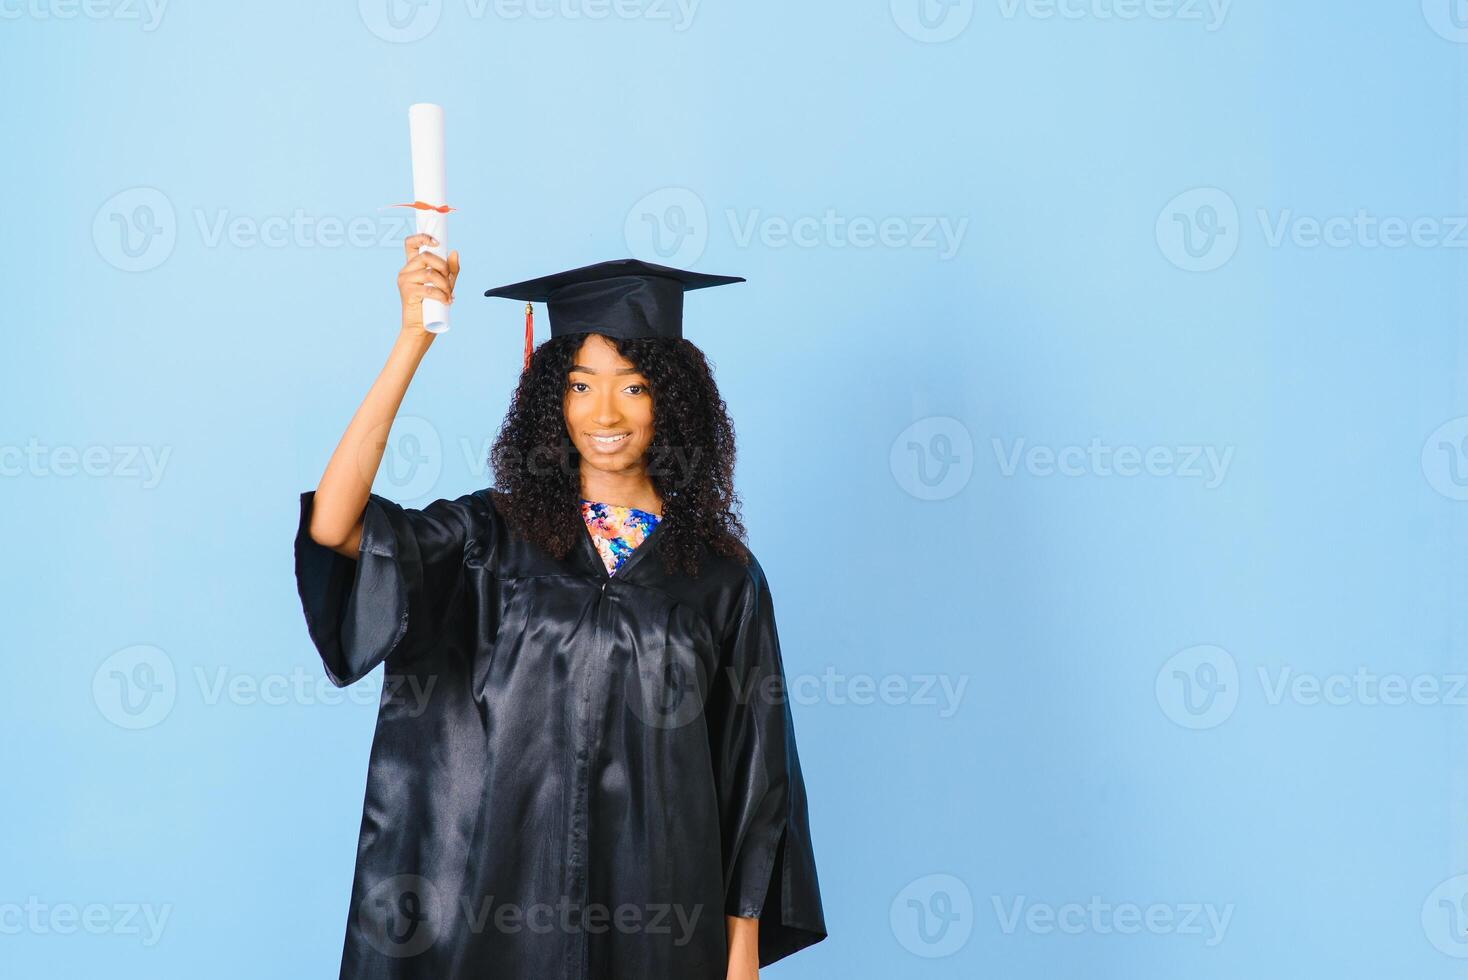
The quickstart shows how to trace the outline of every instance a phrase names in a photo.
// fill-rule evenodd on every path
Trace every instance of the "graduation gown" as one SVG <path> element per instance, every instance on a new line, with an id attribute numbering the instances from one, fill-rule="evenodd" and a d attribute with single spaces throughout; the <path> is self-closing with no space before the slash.
<path id="1" fill-rule="evenodd" d="M 726 914 L 759 918 L 759 962 L 764 966 L 826 937 L 807 810 L 770 591 L 757 560 L 744 565 L 705 550 L 698 577 L 667 573 L 655 551 L 666 517 L 610 576 L 588 533 L 562 561 L 511 532 L 487 489 L 411 510 L 373 493 L 365 509 L 359 557 L 354 561 L 311 541 L 307 530 L 315 491 L 301 494 L 294 567 L 308 630 L 332 683 L 344 687 L 385 664 L 340 975 L 344 978 L 724 980 L 727 965 Z"/>

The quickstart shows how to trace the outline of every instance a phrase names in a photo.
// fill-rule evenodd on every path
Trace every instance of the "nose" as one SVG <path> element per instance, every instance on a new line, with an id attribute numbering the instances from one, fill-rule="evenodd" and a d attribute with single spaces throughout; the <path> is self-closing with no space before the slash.
<path id="1" fill-rule="evenodd" d="M 597 400 L 593 417 L 597 426 L 610 429 L 622 420 L 614 391 L 607 390 L 600 393 Z"/>

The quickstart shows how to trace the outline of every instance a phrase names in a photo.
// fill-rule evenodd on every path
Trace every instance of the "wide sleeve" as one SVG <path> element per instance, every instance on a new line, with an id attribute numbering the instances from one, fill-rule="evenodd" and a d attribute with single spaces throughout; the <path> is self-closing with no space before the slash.
<path id="1" fill-rule="evenodd" d="M 295 568 L 298 590 L 309 634 L 322 659 L 328 677 L 338 688 L 354 683 L 391 656 L 394 660 L 415 657 L 430 647 L 446 625 L 463 585 L 466 547 L 475 537 L 476 521 L 481 519 L 482 506 L 473 493 L 454 500 L 438 499 L 420 510 L 406 508 L 372 493 L 365 508 L 358 559 L 353 560 L 313 541 L 308 532 L 315 491 L 301 493 L 299 523 L 295 541 Z"/>
<path id="2" fill-rule="evenodd" d="M 739 603 L 737 619 L 724 644 L 722 668 L 711 690 L 709 721 L 721 811 L 725 880 L 725 914 L 758 919 L 759 963 L 761 967 L 827 938 L 804 789 L 771 595 L 758 562 L 751 557 L 748 579 Z"/>

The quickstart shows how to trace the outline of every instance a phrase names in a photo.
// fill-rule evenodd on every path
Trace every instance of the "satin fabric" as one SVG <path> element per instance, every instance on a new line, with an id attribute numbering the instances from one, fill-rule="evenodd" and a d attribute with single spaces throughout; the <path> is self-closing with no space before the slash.
<path id="1" fill-rule="evenodd" d="M 354 561 L 309 540 L 313 490 L 301 495 L 294 568 L 308 631 L 332 683 L 345 687 L 385 664 L 340 975 L 344 978 L 724 980 L 727 960 L 725 914 L 758 918 L 761 967 L 826 938 L 807 809 L 770 590 L 756 559 L 746 566 L 706 551 L 698 577 L 667 573 L 655 551 L 665 518 L 611 577 L 587 534 L 563 561 L 510 533 L 488 489 L 411 510 L 373 493 L 366 508 L 359 557 Z"/>

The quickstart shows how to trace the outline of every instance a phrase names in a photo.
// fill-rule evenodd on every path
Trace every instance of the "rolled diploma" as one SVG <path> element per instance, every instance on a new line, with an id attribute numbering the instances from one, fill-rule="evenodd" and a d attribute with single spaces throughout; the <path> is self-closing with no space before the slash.
<path id="1" fill-rule="evenodd" d="M 419 103 L 409 106 L 409 118 L 414 199 L 435 206 L 446 205 L 444 114 L 441 104 Z M 416 232 L 429 234 L 439 243 L 435 246 L 422 246 L 419 252 L 429 251 L 446 259 L 449 253 L 446 229 L 446 213 L 417 209 L 416 214 Z M 438 334 L 449 330 L 448 307 L 437 299 L 424 297 L 422 307 L 424 326 L 428 333 Z"/>

